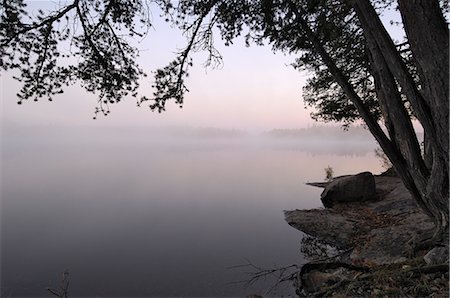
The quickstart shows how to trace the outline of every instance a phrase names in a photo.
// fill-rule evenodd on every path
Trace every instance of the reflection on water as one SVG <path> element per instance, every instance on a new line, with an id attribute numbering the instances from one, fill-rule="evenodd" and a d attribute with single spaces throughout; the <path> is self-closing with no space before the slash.
<path id="1" fill-rule="evenodd" d="M 70 293 L 75 296 L 241 296 L 254 293 L 261 294 L 271 286 L 264 282 L 247 289 L 231 282 L 248 278 L 243 270 L 227 268 L 250 261 L 262 267 L 281 266 L 304 261 L 299 249 L 301 234 L 284 223 L 282 210 L 320 206 L 319 189 L 303 185 L 308 181 L 324 180 L 324 167 L 331 165 L 336 175 L 379 169 L 378 162 L 373 155 L 373 144 L 363 144 L 364 150 L 352 155 L 355 145 L 272 140 L 246 136 L 235 138 L 181 138 L 159 136 L 145 130 L 81 129 L 46 128 L 40 130 L 10 128 L 4 131 L 2 147 L 2 234 L 2 294 L 13 296 L 47 295 L 46 287 L 58 285 L 61 271 L 69 270 L 71 278 Z M 338 146 L 348 149 L 350 156 L 336 154 Z M 290 288 L 283 288 L 272 294 L 278 295 L 290 293 Z"/>

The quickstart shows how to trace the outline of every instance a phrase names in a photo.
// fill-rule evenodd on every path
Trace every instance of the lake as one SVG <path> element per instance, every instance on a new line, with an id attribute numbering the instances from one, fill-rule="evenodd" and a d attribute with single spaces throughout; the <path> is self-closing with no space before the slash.
<path id="1" fill-rule="evenodd" d="M 2 141 L 1 260 L 1 297 L 34 296 L 51 296 L 45 288 L 59 286 L 62 272 L 67 269 L 70 274 L 69 297 L 152 296 L 242 296 L 253 294 L 276 296 L 294 294 L 289 285 L 267 292 L 275 280 L 267 279 L 248 287 L 234 282 L 249 280 L 252 268 L 234 266 L 251 263 L 264 269 L 306 262 L 299 249 L 302 233 L 292 228 L 284 221 L 283 210 L 320 207 L 320 189 L 306 186 L 304 182 L 323 181 L 325 176 L 324 167 L 331 166 L 337 176 L 370 170 L 377 174 L 381 171 L 380 163 L 374 155 L 375 143 L 371 140 L 346 141 L 323 139 L 318 140 L 267 138 L 257 134 L 234 137 L 204 137 L 157 133 L 155 129 L 67 127 L 20 127 L 11 125 L 4 127 Z"/>

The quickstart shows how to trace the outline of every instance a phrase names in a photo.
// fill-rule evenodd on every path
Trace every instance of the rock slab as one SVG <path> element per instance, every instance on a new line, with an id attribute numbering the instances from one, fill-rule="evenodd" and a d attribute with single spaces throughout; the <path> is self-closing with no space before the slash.
<path id="1" fill-rule="evenodd" d="M 397 263 L 409 257 L 411 251 L 410 240 L 423 231 L 427 231 L 433 229 L 433 223 L 417 206 L 399 178 L 376 176 L 375 180 L 377 200 L 334 203 L 333 208 L 306 210 L 297 210 L 285 211 L 285 219 L 289 225 L 311 236 L 316 237 L 325 243 L 341 250 L 351 249 L 348 262 L 354 264 L 377 265 Z"/>

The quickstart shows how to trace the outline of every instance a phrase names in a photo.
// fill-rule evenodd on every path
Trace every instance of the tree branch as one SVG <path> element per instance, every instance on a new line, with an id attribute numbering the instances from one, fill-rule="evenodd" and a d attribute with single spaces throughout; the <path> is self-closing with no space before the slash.
<path id="1" fill-rule="evenodd" d="M 90 34 L 91 35 L 92 35 L 97 31 L 100 26 L 106 22 L 109 26 L 109 23 L 105 21 L 110 12 L 113 6 L 115 0 L 110 0 L 101 19 L 100 20 L 94 28 Z"/>
<path id="2" fill-rule="evenodd" d="M 204 18 L 209 12 L 209 9 L 207 12 L 201 15 L 202 16 L 197 19 L 197 24 L 191 37 L 187 47 L 186 47 L 181 56 L 182 56 L 182 61 L 181 59 L 180 67 L 177 78 L 177 89 L 181 89 L 182 87 L 182 77 L 184 73 L 184 69 L 186 61 L 192 48 L 201 25 Z"/>
<path id="3" fill-rule="evenodd" d="M 71 10 L 78 7 L 78 4 L 80 0 L 74 0 L 74 2 L 63 9 L 59 11 L 59 12 L 52 16 L 50 16 L 44 20 L 38 23 L 28 24 L 23 24 L 23 29 L 19 31 L 14 35 L 12 36 L 0 45 L 1 47 L 5 47 L 9 45 L 10 42 L 21 35 L 44 26 L 48 24 L 50 25 L 57 20 L 61 18 L 67 13 Z"/>
<path id="4" fill-rule="evenodd" d="M 42 58 L 39 65 L 37 70 L 35 74 L 36 85 L 39 85 L 40 74 L 42 70 L 47 55 L 49 43 L 49 37 L 51 33 L 52 25 L 52 23 L 49 23 L 47 28 L 46 33 L 44 37 L 44 50 L 42 56 L 41 55 Z"/>
<path id="5" fill-rule="evenodd" d="M 119 50 L 121 54 L 122 58 L 124 62 L 125 63 L 126 63 L 128 59 L 127 60 L 126 55 L 124 51 L 120 42 L 119 38 L 112 27 L 109 23 L 109 22 L 104 23 L 107 25 L 111 32 Z"/>
<path id="6" fill-rule="evenodd" d="M 103 66 L 106 70 L 108 67 L 108 65 L 100 52 L 95 45 L 91 38 L 91 33 L 90 35 L 89 29 L 83 16 L 81 9 L 77 3 L 76 7 L 77 13 L 78 15 L 83 28 L 85 39 L 88 43 L 93 51 L 95 56 L 97 57 L 99 61 Z"/>

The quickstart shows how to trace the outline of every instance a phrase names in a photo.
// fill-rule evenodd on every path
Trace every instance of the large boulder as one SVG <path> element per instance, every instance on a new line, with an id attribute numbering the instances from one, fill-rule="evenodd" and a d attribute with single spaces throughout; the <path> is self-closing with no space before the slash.
<path id="1" fill-rule="evenodd" d="M 321 195 L 321 201 L 326 208 L 332 208 L 337 203 L 357 202 L 371 200 L 375 198 L 376 194 L 376 189 L 374 176 L 369 172 L 363 172 L 355 175 L 337 178 L 327 185 Z"/>

